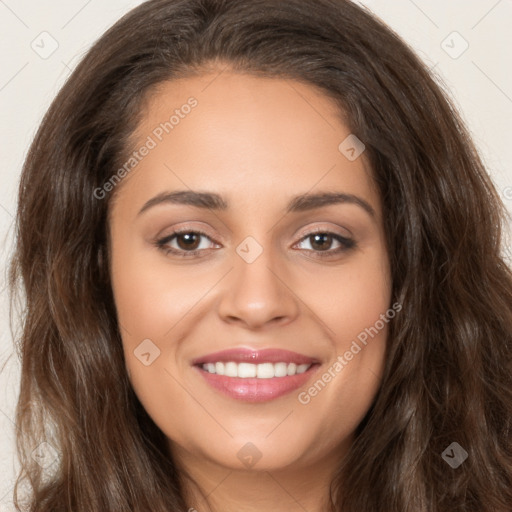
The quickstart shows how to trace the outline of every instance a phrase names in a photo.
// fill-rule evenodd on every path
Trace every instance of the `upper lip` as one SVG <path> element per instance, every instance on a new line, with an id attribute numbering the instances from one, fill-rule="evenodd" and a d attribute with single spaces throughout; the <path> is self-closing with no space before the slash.
<path id="1" fill-rule="evenodd" d="M 318 360 L 295 352 L 279 349 L 262 349 L 258 350 L 247 348 L 232 348 L 202 356 L 192 361 L 192 365 L 199 365 L 207 363 L 224 362 L 234 362 L 238 363 L 245 362 L 249 362 L 254 364 L 282 362 L 300 364 L 311 364 L 318 363 Z"/>

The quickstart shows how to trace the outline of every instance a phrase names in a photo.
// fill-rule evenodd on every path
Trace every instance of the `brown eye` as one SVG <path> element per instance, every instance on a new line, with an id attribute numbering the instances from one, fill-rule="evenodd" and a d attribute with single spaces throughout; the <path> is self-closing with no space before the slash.
<path id="1" fill-rule="evenodd" d="M 309 241 L 310 248 L 305 247 L 308 252 L 312 252 L 316 257 L 328 257 L 333 256 L 356 247 L 356 243 L 353 239 L 347 238 L 337 234 L 329 232 L 318 231 L 318 232 L 311 233 L 302 238 L 298 245 L 301 245 Z M 337 244 L 337 247 L 332 248 L 333 244 Z"/>
<path id="2" fill-rule="evenodd" d="M 202 235 L 194 232 L 187 233 L 183 233 L 175 235 L 176 240 L 179 248 L 185 250 L 195 250 L 199 246 Z"/>
<path id="3" fill-rule="evenodd" d="M 205 233 L 198 231 L 186 231 L 176 231 L 165 237 L 156 241 L 155 240 L 155 245 L 167 254 L 174 254 L 178 256 L 188 257 L 198 255 L 209 249 L 214 245 L 218 245 Z M 202 242 L 205 242 L 201 248 Z"/>
<path id="4" fill-rule="evenodd" d="M 310 244 L 314 249 L 322 251 L 329 249 L 334 239 L 332 236 L 326 233 L 317 233 L 319 234 L 310 235 L 309 238 L 314 241 Z"/>

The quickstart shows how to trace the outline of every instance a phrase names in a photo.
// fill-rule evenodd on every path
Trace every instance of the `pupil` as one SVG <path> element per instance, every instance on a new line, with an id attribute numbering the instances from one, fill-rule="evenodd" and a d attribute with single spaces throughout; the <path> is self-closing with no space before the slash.
<path id="1" fill-rule="evenodd" d="M 318 245 L 318 240 L 321 239 L 323 239 L 324 243 L 326 239 L 329 240 L 331 239 L 330 235 L 322 234 L 317 234 L 313 235 L 313 239 L 314 237 L 313 247 L 315 247 L 315 245 Z M 320 242 L 320 247 L 316 247 L 319 248 L 320 250 L 324 250 L 329 248 L 325 246 L 325 243 L 322 248 L 322 244 Z"/>
<path id="2" fill-rule="evenodd" d="M 181 240 L 185 242 L 185 248 L 191 249 L 195 249 L 198 245 L 197 242 L 200 238 L 196 235 L 198 234 L 190 233 L 186 233 L 188 234 L 183 234 L 179 235 L 178 240 L 178 241 Z"/>

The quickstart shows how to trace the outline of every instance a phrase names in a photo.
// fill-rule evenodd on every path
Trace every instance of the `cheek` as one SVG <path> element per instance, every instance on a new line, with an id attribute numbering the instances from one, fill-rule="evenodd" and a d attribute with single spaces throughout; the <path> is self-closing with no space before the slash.
<path id="1" fill-rule="evenodd" d="M 354 259 L 350 264 L 336 268 L 329 272 L 324 271 L 316 274 L 314 278 L 295 284 L 301 288 L 301 295 L 307 304 L 323 322 L 329 335 L 336 345 L 337 351 L 346 350 L 345 346 L 367 328 L 373 326 L 390 307 L 391 291 L 389 272 L 384 253 L 380 250 L 371 252 L 364 258 Z"/>
<path id="2" fill-rule="evenodd" d="M 218 280 L 218 275 L 205 265 L 202 269 L 188 265 L 170 265 L 156 250 L 127 251 L 121 244 L 113 249 L 112 266 L 112 281 L 114 296 L 123 342 L 126 366 L 132 385 L 139 399 L 152 418 L 158 419 L 157 424 L 163 426 L 177 424 L 171 411 L 188 409 L 195 404 L 179 383 L 182 379 L 181 375 L 186 366 L 183 350 L 188 343 L 180 343 L 200 322 L 208 306 L 207 295 Z"/>
<path id="3" fill-rule="evenodd" d="M 191 270 L 192 267 L 183 265 L 169 265 L 160 257 L 150 259 L 141 252 L 138 258 L 136 254 L 125 258 L 113 258 L 113 274 L 112 281 L 117 312 L 121 324 L 121 328 L 133 338 L 148 337 L 154 337 L 160 339 L 172 329 L 174 325 L 187 315 L 215 283 L 215 277 L 206 271 Z"/>
<path id="4" fill-rule="evenodd" d="M 309 387 L 303 389 L 298 401 L 313 417 L 322 418 L 321 428 L 327 435 L 331 431 L 348 432 L 353 430 L 362 419 L 371 405 L 380 385 L 380 379 L 384 365 L 389 324 L 396 313 L 391 306 L 391 286 L 388 268 L 383 252 L 377 251 L 343 269 L 317 278 L 307 294 L 308 304 L 315 312 L 325 326 L 332 343 L 332 358 L 321 370 Z"/>
<path id="5" fill-rule="evenodd" d="M 115 302 L 122 336 L 126 367 L 133 389 L 144 408 L 159 427 L 170 437 L 188 438 L 180 429 L 182 421 L 176 418 L 176 411 L 188 411 L 195 403 L 179 384 L 182 379 L 176 372 L 177 350 L 187 314 L 194 312 L 194 307 L 205 293 L 201 280 L 186 271 L 184 266 L 177 266 L 172 269 L 160 257 L 158 262 L 148 262 L 147 254 L 123 251 L 119 245 L 113 252 L 112 265 L 112 280 Z M 187 425 L 185 431 L 194 429 L 186 421 Z M 194 417 L 197 413 L 187 415 Z"/>

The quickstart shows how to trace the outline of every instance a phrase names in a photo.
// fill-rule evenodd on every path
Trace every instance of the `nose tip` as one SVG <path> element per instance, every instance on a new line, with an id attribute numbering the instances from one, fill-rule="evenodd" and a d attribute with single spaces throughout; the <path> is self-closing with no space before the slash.
<path id="1" fill-rule="evenodd" d="M 268 324 L 282 324 L 291 321 L 298 313 L 298 305 L 294 295 L 286 285 L 278 273 L 269 266 L 270 260 L 270 255 L 266 250 L 256 251 L 257 247 L 253 241 L 246 240 L 245 244 L 240 244 L 242 249 L 247 249 L 235 264 L 235 267 L 223 285 L 221 299 L 219 305 L 218 313 L 223 320 L 229 322 L 240 322 L 252 329 L 258 328 Z M 259 252 L 258 256 L 254 257 L 257 252 Z"/>

